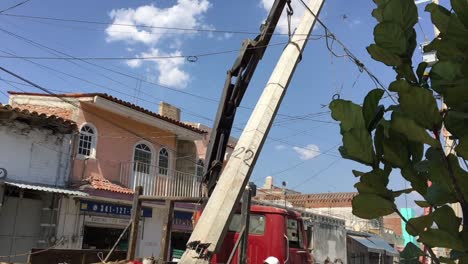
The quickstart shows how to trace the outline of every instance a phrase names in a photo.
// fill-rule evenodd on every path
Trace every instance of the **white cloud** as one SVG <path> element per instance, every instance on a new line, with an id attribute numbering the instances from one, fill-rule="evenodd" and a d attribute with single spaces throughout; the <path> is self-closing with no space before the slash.
<path id="1" fill-rule="evenodd" d="M 142 60 L 127 60 L 126 63 L 130 68 L 139 68 L 142 64 Z"/>
<path id="2" fill-rule="evenodd" d="M 187 86 L 190 79 L 190 75 L 181 68 L 186 62 L 185 58 L 181 57 L 180 58 L 162 59 L 157 59 L 145 60 L 149 62 L 154 63 L 155 69 L 158 73 L 158 81 L 160 84 L 177 88 L 184 88 Z M 138 57 L 150 57 L 173 56 L 179 56 L 183 54 L 178 50 L 174 52 L 170 53 L 165 53 L 155 48 L 151 48 L 149 52 L 145 53 L 141 53 Z M 130 60 L 126 63 L 131 67 L 132 67 L 131 63 L 134 61 L 138 61 L 141 65 L 141 60 Z M 134 63 L 135 66 L 138 63 Z"/>
<path id="3" fill-rule="evenodd" d="M 293 147 L 294 151 L 299 154 L 300 159 L 305 160 L 309 160 L 314 158 L 320 154 L 320 151 L 318 146 L 313 144 L 310 144 L 305 147 L 306 148 L 298 147 Z"/>
<path id="4" fill-rule="evenodd" d="M 149 45 L 154 45 L 164 38 L 178 38 L 183 34 L 187 34 L 187 31 L 180 31 L 181 34 L 174 34 L 174 31 L 164 28 L 168 27 L 173 28 L 203 28 L 209 26 L 202 22 L 203 16 L 212 5 L 206 0 L 178 0 L 176 5 L 166 8 L 159 8 L 153 5 L 145 5 L 134 9 L 130 8 L 114 9 L 109 14 L 114 23 L 106 29 L 107 41 L 126 41 L 132 43 L 143 43 Z M 129 25 L 134 25 L 134 27 L 125 26 L 122 24 Z M 137 25 L 142 27 L 135 27 Z"/>
<path id="5" fill-rule="evenodd" d="M 129 44 L 143 44 L 148 52 L 141 52 L 134 57 L 163 56 L 178 56 L 183 55 L 181 51 L 184 39 L 194 36 L 197 32 L 193 31 L 175 31 L 167 28 L 192 28 L 215 29 L 212 25 L 206 24 L 203 20 L 204 16 L 211 5 L 208 0 L 178 0 L 174 5 L 166 8 L 160 8 L 154 5 L 145 5 L 135 8 L 130 8 L 114 9 L 109 13 L 113 24 L 106 28 L 107 40 L 109 42 L 122 41 Z M 183 70 L 182 68 L 186 62 L 184 58 L 172 58 L 174 59 L 145 60 L 150 66 L 151 64 L 148 79 L 157 79 L 160 84 L 178 88 L 182 88 L 186 87 L 191 79 L 189 73 Z M 137 68 L 143 65 L 143 60 L 127 60 L 126 63 L 130 68 Z M 127 47 L 127 51 L 133 51 L 132 47 Z M 134 25 L 132 27 L 122 25 Z"/>
<path id="6" fill-rule="evenodd" d="M 282 150 L 286 148 L 286 146 L 284 145 L 276 145 L 275 148 L 277 150 Z"/>
<path id="7" fill-rule="evenodd" d="M 301 19 L 304 13 L 304 8 L 300 3 L 299 1 L 291 1 L 291 5 L 293 9 L 294 13 L 291 18 L 291 33 L 293 32 L 295 28 L 299 25 Z M 277 27 L 280 33 L 284 34 L 288 33 L 288 25 L 286 12 L 286 8 L 285 8 L 279 21 Z M 267 15 L 269 13 L 274 2 L 274 0 L 261 0 L 260 6 L 267 12 Z"/>

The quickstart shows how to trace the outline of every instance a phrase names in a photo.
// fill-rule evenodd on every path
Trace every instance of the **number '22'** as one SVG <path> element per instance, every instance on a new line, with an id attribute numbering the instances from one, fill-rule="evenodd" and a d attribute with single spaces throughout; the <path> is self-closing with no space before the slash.
<path id="1" fill-rule="evenodd" d="M 241 159 L 241 154 L 245 152 L 245 156 L 243 158 L 243 163 L 248 166 L 250 166 L 250 163 L 247 162 L 252 159 L 254 155 L 254 152 L 250 149 L 246 149 L 245 147 L 241 147 L 237 149 L 232 153 L 233 158 Z"/>

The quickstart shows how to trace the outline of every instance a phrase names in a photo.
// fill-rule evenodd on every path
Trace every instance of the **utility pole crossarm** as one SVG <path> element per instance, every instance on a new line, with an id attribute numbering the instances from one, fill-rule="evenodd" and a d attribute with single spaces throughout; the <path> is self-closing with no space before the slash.
<path id="1" fill-rule="evenodd" d="M 303 36 L 309 36 L 316 21 L 315 16 L 306 11 L 297 29 L 283 52 L 247 124 L 231 156 L 230 160 L 222 173 L 216 186 L 189 240 L 186 251 L 182 257 L 180 264 L 207 264 L 212 256 L 220 247 L 225 235 L 234 210 L 246 186 L 273 121 L 306 44 L 308 40 Z M 309 6 L 314 14 L 319 15 L 324 0 L 311 0 Z"/>

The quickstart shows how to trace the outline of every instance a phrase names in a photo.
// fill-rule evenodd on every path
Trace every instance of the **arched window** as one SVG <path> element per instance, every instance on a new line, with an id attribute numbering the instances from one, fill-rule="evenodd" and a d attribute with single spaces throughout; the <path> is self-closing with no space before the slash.
<path id="1" fill-rule="evenodd" d="M 135 145 L 134 156 L 134 171 L 136 171 L 144 173 L 149 173 L 151 164 L 152 156 L 152 151 L 150 147 L 146 144 L 142 143 Z"/>
<path id="2" fill-rule="evenodd" d="M 95 157 L 96 151 L 97 130 L 91 125 L 90 124 L 86 124 L 80 129 L 80 133 L 78 149 L 78 154 L 87 157 Z"/>
<path id="3" fill-rule="evenodd" d="M 158 164 L 159 168 L 159 174 L 166 175 L 168 175 L 169 165 L 169 155 L 168 151 L 164 148 L 161 148 L 159 152 L 159 160 Z"/>
<path id="4" fill-rule="evenodd" d="M 196 171 L 196 175 L 200 177 L 203 176 L 204 163 L 202 159 L 199 159 L 197 162 Z"/>

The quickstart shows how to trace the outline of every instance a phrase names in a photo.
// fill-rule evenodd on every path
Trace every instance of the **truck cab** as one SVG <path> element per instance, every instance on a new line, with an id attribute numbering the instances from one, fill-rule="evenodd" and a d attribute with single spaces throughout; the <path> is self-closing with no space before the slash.
<path id="1" fill-rule="evenodd" d="M 252 264 L 263 264 L 268 257 L 275 257 L 282 264 L 309 264 L 313 263 L 312 257 L 308 250 L 307 239 L 301 215 L 295 211 L 268 206 L 251 205 L 250 218 L 248 244 L 248 252 L 247 263 Z M 231 252 L 239 236 L 239 231 L 241 226 L 241 218 L 240 211 L 236 211 L 229 226 L 228 231 L 220 250 L 212 259 L 212 263 L 227 263 Z M 231 263 L 237 263 L 238 254 L 236 253 Z"/>

